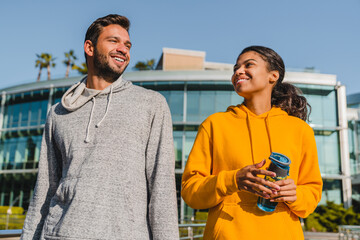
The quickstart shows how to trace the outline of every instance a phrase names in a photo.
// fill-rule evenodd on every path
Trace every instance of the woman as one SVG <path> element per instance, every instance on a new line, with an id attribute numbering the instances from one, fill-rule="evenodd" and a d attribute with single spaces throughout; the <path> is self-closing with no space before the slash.
<path id="1" fill-rule="evenodd" d="M 197 136 L 184 171 L 182 181 L 182 197 L 189 206 L 196 209 L 210 209 L 203 239 L 282 239 L 286 240 L 295 239 L 304 239 L 299 217 L 304 218 L 314 211 L 321 197 L 322 181 L 319 169 L 316 146 L 313 131 L 305 121 L 307 117 L 307 103 L 304 97 L 298 95 L 299 90 L 290 84 L 282 82 L 285 74 L 285 66 L 280 56 L 274 50 L 261 46 L 250 46 L 241 52 L 234 67 L 232 82 L 237 93 L 244 98 L 243 104 L 236 106 L 230 106 L 227 111 L 214 114 L 209 117 L 200 125 Z M 285 155 L 291 159 L 289 178 L 274 183 L 264 179 L 264 175 L 275 177 L 275 173 L 266 170 L 271 161 L 267 160 L 272 152 L 277 152 Z M 278 203 L 275 211 L 270 213 L 260 210 L 257 206 L 258 197 L 262 197 Z"/>

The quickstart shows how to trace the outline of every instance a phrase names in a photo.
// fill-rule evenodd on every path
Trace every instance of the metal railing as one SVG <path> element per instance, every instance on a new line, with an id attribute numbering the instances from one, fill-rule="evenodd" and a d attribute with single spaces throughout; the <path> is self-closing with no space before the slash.
<path id="1" fill-rule="evenodd" d="M 190 240 L 203 238 L 203 232 L 206 224 L 204 223 L 192 223 L 190 224 L 179 224 L 180 238 L 180 240 Z M 183 229 L 184 229 L 188 232 L 184 234 L 182 230 Z"/>
<path id="2" fill-rule="evenodd" d="M 339 240 L 360 240 L 360 226 L 348 225 L 340 225 L 339 228 Z"/>
<path id="3" fill-rule="evenodd" d="M 339 233 L 317 232 L 304 232 L 305 240 L 360 240 L 360 226 L 339 226 Z M 205 222 L 204 224 L 179 224 L 179 229 L 185 229 L 186 233 L 182 231 L 181 232 L 180 240 L 188 240 L 201 239 L 203 236 L 203 230 L 205 226 Z M 19 228 L 18 230 L 0 230 L 0 239 L 8 239 L 14 240 L 19 239 L 22 232 Z"/>
<path id="4" fill-rule="evenodd" d="M 14 239 L 19 239 L 21 235 L 22 231 L 21 229 L 16 229 L 18 230 L 0 230 L 0 239 L 12 239 L 16 240 Z"/>
<path id="5" fill-rule="evenodd" d="M 179 224 L 179 230 L 181 229 L 185 229 L 186 233 L 181 235 L 180 240 L 190 240 L 199 239 L 203 237 L 203 230 L 206 224 L 204 223 L 200 223 L 202 224 Z M 17 230 L 0 230 L 0 239 L 19 239 L 20 235 L 21 235 L 22 231 L 21 229 Z"/>
<path id="6" fill-rule="evenodd" d="M 304 232 L 304 236 L 305 240 L 337 240 L 339 239 L 339 235 L 338 233 L 322 232 Z"/>

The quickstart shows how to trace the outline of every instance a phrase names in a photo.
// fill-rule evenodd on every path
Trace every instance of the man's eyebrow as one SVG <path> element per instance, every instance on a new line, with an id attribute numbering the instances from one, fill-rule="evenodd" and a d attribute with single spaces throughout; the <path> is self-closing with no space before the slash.
<path id="1" fill-rule="evenodd" d="M 125 43 L 130 45 L 131 48 L 132 44 L 130 41 L 126 41 Z"/>
<path id="2" fill-rule="evenodd" d="M 109 36 L 104 39 L 112 39 L 121 40 L 121 38 L 117 36 Z M 125 40 L 125 44 L 130 45 L 131 48 L 132 44 L 128 39 L 126 42 Z"/>

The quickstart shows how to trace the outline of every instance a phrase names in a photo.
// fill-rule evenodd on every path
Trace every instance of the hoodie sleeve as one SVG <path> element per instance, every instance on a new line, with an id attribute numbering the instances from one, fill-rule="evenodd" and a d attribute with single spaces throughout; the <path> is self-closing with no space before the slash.
<path id="1" fill-rule="evenodd" d="M 301 154 L 302 161 L 299 170 L 297 182 L 297 187 L 296 192 L 297 198 L 296 202 L 288 203 L 287 204 L 293 213 L 302 218 L 305 218 L 314 211 L 318 204 L 321 198 L 323 182 L 321 176 L 319 167 L 317 151 L 316 144 L 313 131 L 310 127 L 306 127 L 304 132 L 303 139 L 303 144 L 301 148 L 302 153 Z"/>
<path id="2" fill-rule="evenodd" d="M 45 219 L 48 214 L 50 201 L 57 189 L 61 173 L 60 161 L 61 157 L 59 152 L 55 146 L 52 130 L 53 127 L 51 109 L 48 115 L 44 130 L 41 147 L 38 175 L 33 197 L 30 203 L 23 229 L 21 239 L 25 240 L 28 239 L 40 239 Z"/>
<path id="3" fill-rule="evenodd" d="M 172 123 L 169 109 L 165 99 L 161 96 L 160 101 L 156 104 L 154 104 L 155 110 L 155 114 L 153 117 L 146 153 L 146 171 L 148 186 L 148 218 L 152 234 L 154 240 L 163 239 L 179 239 L 177 206 L 175 182 L 175 163 L 174 148 L 172 132 Z"/>
<path id="4" fill-rule="evenodd" d="M 205 209 L 213 207 L 222 202 L 225 197 L 239 191 L 236 181 L 236 174 L 238 170 L 222 171 L 216 175 L 212 175 L 212 142 L 207 131 L 206 130 L 203 123 L 199 128 L 197 136 L 187 162 L 182 179 L 182 196 L 185 202 L 191 207 L 195 209 Z"/>

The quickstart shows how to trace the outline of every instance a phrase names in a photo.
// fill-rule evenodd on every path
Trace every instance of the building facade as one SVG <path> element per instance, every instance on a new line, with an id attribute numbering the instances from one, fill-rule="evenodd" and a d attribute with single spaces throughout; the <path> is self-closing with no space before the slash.
<path id="1" fill-rule="evenodd" d="M 352 195 L 353 199 L 360 203 L 360 93 L 350 94 L 352 95 L 347 96 L 347 104 L 348 108 L 347 111 L 347 115 L 349 130 L 349 141 L 350 161 L 350 165 L 352 180 Z"/>
<path id="2" fill-rule="evenodd" d="M 164 95 L 169 105 L 172 114 L 176 169 L 176 179 L 179 214 L 179 220 L 190 220 L 193 216 L 195 211 L 186 205 L 182 200 L 180 194 L 182 173 L 196 136 L 198 127 L 204 119 L 215 112 L 226 111 L 227 106 L 241 104 L 243 99 L 234 92 L 231 82 L 232 66 L 228 64 L 208 63 L 204 61 L 205 55 L 185 51 L 164 49 L 156 71 L 147 71 L 129 72 L 124 74 L 124 78 L 140 86 L 157 91 Z M 19 85 L 1 90 L 0 123 L 1 136 L 0 145 L 0 205 L 7 206 L 12 205 L 27 208 L 35 185 L 42 134 L 47 113 L 51 105 L 60 101 L 62 95 L 69 86 L 79 81 L 81 77 L 62 79 Z M 349 206 L 351 202 L 351 187 L 346 109 L 345 87 L 338 84 L 335 75 L 304 72 L 286 72 L 285 81 L 292 83 L 301 89 L 312 107 L 309 123 L 314 130 L 316 139 L 321 173 L 324 181 L 324 188 L 321 203 L 328 201 L 334 201 Z M 171 63 L 165 71 L 162 67 L 171 54 L 189 55 L 197 57 L 205 63 L 199 65 L 199 69 L 188 70 L 185 62 L 182 69 L 171 69 Z"/>

